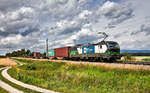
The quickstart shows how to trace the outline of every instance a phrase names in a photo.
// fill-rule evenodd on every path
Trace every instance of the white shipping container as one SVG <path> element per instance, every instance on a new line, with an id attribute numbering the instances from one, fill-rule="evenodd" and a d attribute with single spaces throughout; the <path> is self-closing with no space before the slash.
<path id="1" fill-rule="evenodd" d="M 77 49 L 79 54 L 82 54 L 82 47 L 78 47 Z"/>

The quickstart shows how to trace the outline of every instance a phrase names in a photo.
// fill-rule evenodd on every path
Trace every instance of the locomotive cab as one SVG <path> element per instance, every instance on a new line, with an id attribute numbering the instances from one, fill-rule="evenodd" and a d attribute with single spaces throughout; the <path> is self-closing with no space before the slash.
<path id="1" fill-rule="evenodd" d="M 118 43 L 113 41 L 106 41 L 107 46 L 108 50 L 107 48 L 107 54 L 114 56 L 116 58 L 120 59 L 120 47 Z"/>

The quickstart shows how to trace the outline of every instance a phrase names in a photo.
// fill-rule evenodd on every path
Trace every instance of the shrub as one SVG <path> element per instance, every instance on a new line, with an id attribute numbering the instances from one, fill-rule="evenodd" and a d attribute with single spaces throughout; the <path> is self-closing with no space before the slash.
<path id="1" fill-rule="evenodd" d="M 26 70 L 36 70 L 36 67 L 33 65 L 28 65 L 26 68 Z"/>
<path id="2" fill-rule="evenodd" d="M 127 53 L 125 53 L 124 60 L 127 61 L 131 61 L 136 60 L 131 54 Z"/>

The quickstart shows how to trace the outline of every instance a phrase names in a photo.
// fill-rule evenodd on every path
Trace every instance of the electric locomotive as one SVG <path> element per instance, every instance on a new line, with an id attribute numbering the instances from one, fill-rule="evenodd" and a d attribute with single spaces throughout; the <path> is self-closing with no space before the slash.
<path id="1" fill-rule="evenodd" d="M 95 60 L 104 61 L 112 61 L 118 59 L 120 59 L 121 55 L 120 57 L 120 47 L 118 43 L 113 41 L 102 41 L 100 42 L 95 44 L 81 45 L 73 47 L 70 47 L 70 54 L 69 58 L 71 59 L 75 59 L 75 60 L 79 59 L 84 60 L 97 61 Z"/>

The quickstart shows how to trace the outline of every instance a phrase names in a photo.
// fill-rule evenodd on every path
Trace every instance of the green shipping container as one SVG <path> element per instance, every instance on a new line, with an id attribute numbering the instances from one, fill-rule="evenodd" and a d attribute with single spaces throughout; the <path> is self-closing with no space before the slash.
<path id="1" fill-rule="evenodd" d="M 49 49 L 48 52 L 48 56 L 50 57 L 54 57 L 55 55 L 55 50 L 53 49 Z"/>

